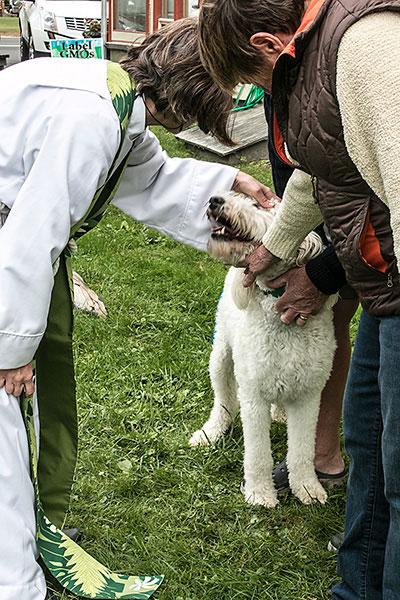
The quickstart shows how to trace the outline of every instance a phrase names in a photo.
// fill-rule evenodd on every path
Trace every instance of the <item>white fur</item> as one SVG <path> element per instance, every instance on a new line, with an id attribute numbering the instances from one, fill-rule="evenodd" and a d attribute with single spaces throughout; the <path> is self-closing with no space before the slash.
<path id="1" fill-rule="evenodd" d="M 287 417 L 288 445 L 287 461 L 292 492 L 306 505 L 317 500 L 324 504 L 328 495 L 316 477 L 314 467 L 314 448 L 321 393 L 330 375 L 336 343 L 334 337 L 332 307 L 337 298 L 330 298 L 318 315 L 311 316 L 304 327 L 283 324 L 274 306 L 277 298 L 263 293 L 266 288 L 265 282 L 295 264 L 301 264 L 323 249 L 314 233 L 303 244 L 301 253 L 288 264 L 279 263 L 249 289 L 243 287 L 243 269 L 232 267 L 228 272 L 216 319 L 216 329 L 210 361 L 210 375 L 215 398 L 211 415 L 202 428 L 194 433 L 189 443 L 194 446 L 215 442 L 228 430 L 240 406 L 244 437 L 244 494 L 247 502 L 272 507 L 276 506 L 278 500 L 272 477 L 273 462 L 269 434 L 272 404 L 284 407 Z M 222 194 L 224 214 L 241 236 L 251 238 L 251 242 L 210 240 L 209 251 L 213 256 L 235 265 L 259 243 L 278 208 L 262 211 L 254 201 L 232 192 Z M 218 218 L 218 211 L 214 211 L 213 216 Z"/>

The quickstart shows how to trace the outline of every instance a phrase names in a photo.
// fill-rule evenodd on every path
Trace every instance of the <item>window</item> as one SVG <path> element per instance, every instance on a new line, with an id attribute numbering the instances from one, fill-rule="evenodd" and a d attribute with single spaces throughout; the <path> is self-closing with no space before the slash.
<path id="1" fill-rule="evenodd" d="M 146 31 L 146 0 L 116 0 L 116 21 L 115 28 L 118 30 L 144 32 Z"/>

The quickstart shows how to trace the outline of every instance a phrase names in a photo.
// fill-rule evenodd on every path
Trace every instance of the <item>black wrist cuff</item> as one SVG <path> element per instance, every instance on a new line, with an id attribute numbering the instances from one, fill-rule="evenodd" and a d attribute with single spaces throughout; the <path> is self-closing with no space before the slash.
<path id="1" fill-rule="evenodd" d="M 306 272 L 309 278 L 312 282 L 319 290 L 327 295 L 330 295 L 335 293 L 347 283 L 344 270 L 334 250 L 333 246 L 328 246 L 322 254 L 310 260 L 306 266 Z"/>

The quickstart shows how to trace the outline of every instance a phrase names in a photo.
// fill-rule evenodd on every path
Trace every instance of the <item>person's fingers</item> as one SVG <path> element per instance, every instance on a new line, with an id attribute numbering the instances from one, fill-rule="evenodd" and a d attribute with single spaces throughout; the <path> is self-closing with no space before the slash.
<path id="1" fill-rule="evenodd" d="M 29 381 L 25 382 L 24 386 L 26 395 L 29 396 L 33 394 L 35 389 L 35 387 L 34 380 L 32 379 Z"/>
<path id="2" fill-rule="evenodd" d="M 295 321 L 298 316 L 299 312 L 291 308 L 289 308 L 284 312 L 282 313 L 280 318 L 283 323 L 288 324 L 293 323 L 291 322 Z"/>
<path id="3" fill-rule="evenodd" d="M 7 394 L 14 394 L 14 382 L 10 380 L 6 380 L 5 385 L 5 390 Z"/>
<path id="4" fill-rule="evenodd" d="M 308 315 L 304 314 L 299 314 L 296 319 L 296 325 L 302 327 L 304 327 L 306 324 L 308 319 Z"/>
<path id="5" fill-rule="evenodd" d="M 7 380 L 3 377 L 0 377 L 0 388 L 4 386 L 6 381 Z"/>
<path id="6" fill-rule="evenodd" d="M 247 264 L 244 273 L 246 276 L 243 283 L 244 287 L 248 287 L 253 284 L 257 276 L 262 273 L 278 260 L 275 256 L 273 256 L 261 243 L 257 248 L 246 257 L 242 262 L 242 266 Z"/>
<path id="7" fill-rule="evenodd" d="M 258 203 L 264 208 L 272 208 L 278 202 L 280 202 L 280 200 L 272 190 L 266 186 L 260 184 L 260 188 L 253 194 Z"/>
<path id="8" fill-rule="evenodd" d="M 248 272 L 245 277 L 243 281 L 243 285 L 245 288 L 249 287 L 255 282 L 257 275 L 257 274 L 252 272 Z M 246 269 L 245 272 L 246 274 Z"/>
<path id="9" fill-rule="evenodd" d="M 5 390 L 7 394 L 12 394 L 18 398 L 25 389 L 26 394 L 29 395 L 33 394 L 34 390 L 34 383 L 33 378 L 26 381 L 21 380 L 23 379 L 17 378 L 19 379 L 13 379 L 5 380 Z"/>
<path id="10" fill-rule="evenodd" d="M 265 197 L 266 196 L 256 197 L 257 202 L 264 208 L 267 209 L 273 208 L 275 206 L 275 202 L 272 200 Z"/>
<path id="11" fill-rule="evenodd" d="M 290 298 L 286 290 L 277 300 L 275 304 L 275 308 L 278 312 L 283 313 L 288 310 L 292 311 L 294 309 L 290 308 L 291 302 Z M 286 285 L 286 279 L 283 277 L 278 277 L 272 282 L 267 282 L 267 287 L 277 288 L 282 287 Z M 293 315 L 298 315 L 299 311 L 297 310 Z M 290 315 L 292 314 L 290 311 Z"/>
<path id="12" fill-rule="evenodd" d="M 22 383 L 18 383 L 14 385 L 14 391 L 12 392 L 15 397 L 19 397 L 22 393 L 24 389 L 24 385 Z"/>
<path id="13" fill-rule="evenodd" d="M 297 326 L 304 327 L 307 323 L 309 317 L 309 313 L 305 312 L 299 313 L 297 309 L 292 308 L 288 308 L 283 312 L 280 317 L 282 322 L 286 324 L 290 324 L 295 322 Z"/>
<path id="14" fill-rule="evenodd" d="M 267 209 L 272 208 L 277 203 L 281 201 L 271 189 L 260 182 L 253 177 L 241 171 L 239 171 L 232 186 L 232 190 L 252 197 L 262 206 Z"/>
<path id="15" fill-rule="evenodd" d="M 268 188 L 258 191 L 256 195 L 255 193 L 255 198 L 260 205 L 264 208 L 269 209 L 275 206 L 276 203 L 279 202 L 279 198 L 275 196 L 275 194 Z"/>

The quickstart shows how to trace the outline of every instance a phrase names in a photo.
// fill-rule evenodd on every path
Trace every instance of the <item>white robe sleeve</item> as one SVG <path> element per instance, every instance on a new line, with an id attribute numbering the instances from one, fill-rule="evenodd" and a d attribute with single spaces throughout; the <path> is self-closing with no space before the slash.
<path id="1" fill-rule="evenodd" d="M 119 127 L 108 106 L 104 108 L 104 101 L 91 94 L 91 110 L 86 113 L 82 106 L 68 106 L 68 112 L 50 117 L 40 122 L 38 118 L 27 133 L 23 156 L 25 171 L 25 180 L 14 202 L 5 225 L 0 229 L 0 369 L 8 369 L 23 366 L 31 361 L 45 331 L 53 281 L 52 265 L 67 244 L 71 226 L 85 215 L 97 189 L 104 181 L 118 148 L 119 138 Z M 93 113 L 97 117 L 93 123 Z"/>
<path id="2" fill-rule="evenodd" d="M 209 198 L 219 191 L 230 189 L 239 170 L 229 166 L 191 159 L 170 158 L 162 149 L 157 139 L 150 131 L 146 131 L 139 139 L 133 149 L 126 169 L 114 200 L 114 204 L 134 219 L 178 241 L 205 251 L 210 229 L 206 213 Z"/>

